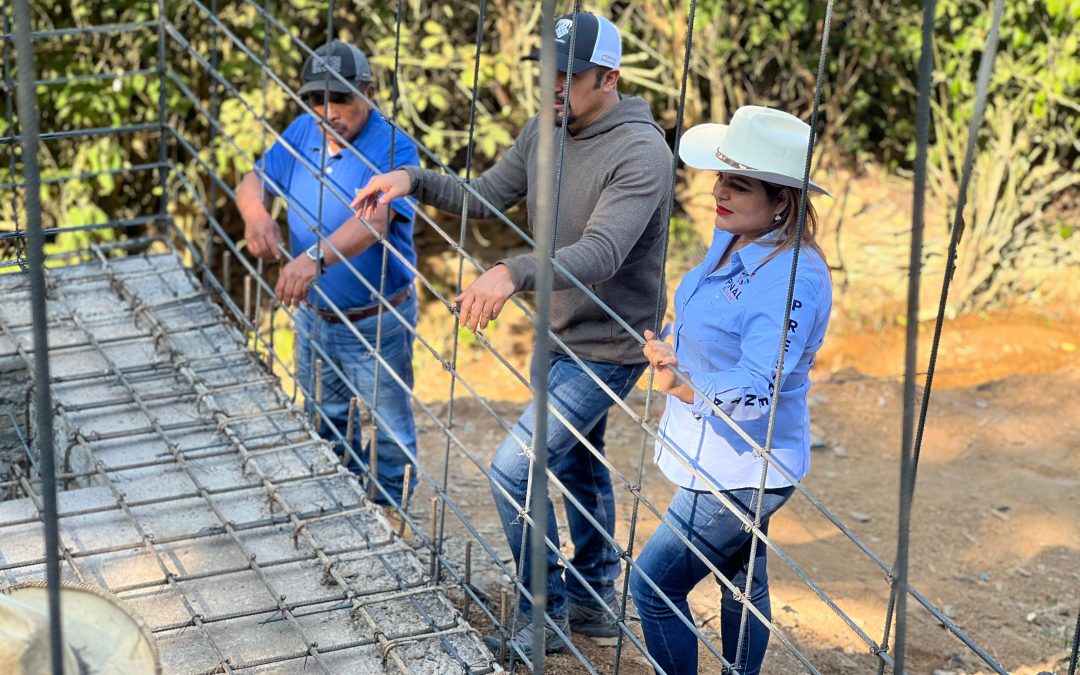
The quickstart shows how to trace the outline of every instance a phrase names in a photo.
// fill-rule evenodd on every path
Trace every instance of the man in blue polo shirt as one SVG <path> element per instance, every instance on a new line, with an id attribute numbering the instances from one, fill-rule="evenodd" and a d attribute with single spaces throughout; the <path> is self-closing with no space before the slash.
<path id="1" fill-rule="evenodd" d="M 414 143 L 393 131 L 383 117 L 329 71 L 334 71 L 371 101 L 375 94 L 369 62 L 356 46 L 335 40 L 321 48 L 303 66 L 303 84 L 298 93 L 313 112 L 296 118 L 237 188 L 237 205 L 244 222 L 248 252 L 266 261 L 280 260 L 283 245 L 278 225 L 269 212 L 272 196 L 282 197 L 288 208 L 289 247 L 294 257 L 282 270 L 275 292 L 282 305 L 295 306 L 297 373 L 309 412 L 314 410 L 315 359 L 323 359 L 320 434 L 336 444 L 345 434 L 352 387 L 375 412 L 378 481 L 384 490 L 375 491 L 377 503 L 400 502 L 405 467 L 416 455 L 416 433 L 408 391 L 413 385 L 412 349 L 417 310 L 412 271 L 397 255 L 416 265 L 412 236 L 414 208 L 402 198 L 362 222 L 349 207 L 355 191 L 374 175 L 419 162 Z M 378 338 L 381 361 L 355 336 L 354 328 L 374 347 Z M 375 233 L 383 233 L 392 250 L 384 257 L 384 247 Z M 383 304 L 381 335 L 379 329 L 380 293 L 393 310 Z M 358 456 L 367 457 L 356 438 L 354 448 Z M 344 382 L 330 363 L 346 375 Z M 352 460 L 349 468 L 360 469 Z"/>

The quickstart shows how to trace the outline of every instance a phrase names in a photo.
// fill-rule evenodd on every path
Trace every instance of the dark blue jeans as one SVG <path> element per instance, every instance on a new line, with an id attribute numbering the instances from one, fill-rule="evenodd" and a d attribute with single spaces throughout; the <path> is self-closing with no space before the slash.
<path id="1" fill-rule="evenodd" d="M 353 395 L 350 383 L 359 393 L 365 406 L 371 408 L 374 402 L 377 359 L 352 332 L 350 325 L 326 321 L 307 305 L 295 312 L 296 351 L 298 356 L 297 376 L 305 392 L 305 411 L 310 414 L 314 409 L 314 360 L 324 358 L 322 367 L 322 408 L 343 438 L 347 429 L 349 401 Z M 412 364 L 414 334 L 389 311 L 383 311 L 380 353 L 385 362 L 378 365 L 378 405 L 374 408 L 384 422 L 376 425 L 378 482 L 397 502 L 401 502 L 405 466 L 416 456 L 416 433 L 409 392 L 414 381 Z M 364 318 L 351 324 L 374 348 L 378 331 L 378 316 Z M 417 321 L 417 302 L 414 294 L 395 309 L 414 327 Z M 343 449 L 338 436 L 320 416 L 319 434 L 333 443 L 340 455 Z M 357 424 L 352 450 L 366 461 L 369 455 L 360 442 L 359 420 L 353 420 Z M 313 348 L 317 343 L 329 358 L 347 377 L 349 385 L 336 374 L 324 357 Z M 378 491 L 375 497 L 376 503 L 387 504 L 389 501 Z M 349 469 L 359 473 L 360 466 L 350 459 Z M 391 374 L 392 369 L 408 388 L 403 388 Z"/>
<path id="2" fill-rule="evenodd" d="M 668 675 L 698 674 L 698 645 L 696 636 L 638 572 L 644 572 L 687 619 L 694 621 L 687 600 L 688 593 L 703 579 L 711 574 L 704 562 L 672 532 L 674 526 L 726 577 L 740 590 L 744 590 L 749 565 L 752 534 L 743 530 L 743 523 L 712 494 L 680 489 L 671 502 L 665 520 L 648 541 L 638 558 L 630 580 L 631 591 L 640 615 L 649 653 Z M 735 663 L 742 607 L 726 586 L 722 586 L 721 618 L 722 652 L 726 660 L 737 668 L 741 675 L 758 675 L 764 657 L 770 632 L 751 612 L 748 616 L 742 663 Z M 759 541 L 756 550 L 750 600 L 764 617 L 771 619 L 766 562 L 766 546 Z M 767 532 L 769 517 L 783 505 L 794 491 L 793 487 L 765 490 L 762 506 L 761 531 Z M 722 493 L 752 521 L 760 492 L 753 488 L 726 491 Z"/>
<path id="3" fill-rule="evenodd" d="M 548 412 L 548 466 L 578 502 L 611 536 L 614 532 L 615 514 L 611 480 L 607 469 L 571 432 L 566 425 Z M 550 356 L 549 403 L 603 455 L 608 410 L 614 401 L 568 356 L 552 352 Z M 602 535 L 569 500 L 564 500 L 574 551 L 572 562 L 587 584 L 607 601 L 614 599 L 614 581 L 621 570 L 618 555 Z M 530 405 L 498 450 L 488 474 L 507 490 L 517 504 L 525 509 L 530 463 L 516 437 L 530 447 L 536 410 Z M 548 572 L 547 593 L 548 611 L 553 617 L 566 614 L 568 598 L 576 604 L 597 604 L 582 583 L 571 573 L 564 575 L 555 553 L 548 549 L 546 553 Z M 626 398 L 647 364 L 623 365 L 583 361 L 587 368 L 621 398 Z M 514 558 L 518 559 L 525 524 L 518 508 L 493 484 L 495 503 Z M 553 504 L 549 498 L 547 502 L 547 538 L 558 547 L 559 539 Z M 531 581 L 531 541 L 527 544 L 525 560 L 520 562 L 525 587 L 529 588 Z M 522 612 L 531 612 L 531 603 L 523 594 L 519 606 Z"/>

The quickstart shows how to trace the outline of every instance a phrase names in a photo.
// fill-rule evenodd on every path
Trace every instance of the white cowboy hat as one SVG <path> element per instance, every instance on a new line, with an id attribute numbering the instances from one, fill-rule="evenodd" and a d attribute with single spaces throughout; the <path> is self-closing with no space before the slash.
<path id="1" fill-rule="evenodd" d="M 736 111 L 729 125 L 706 123 L 691 128 L 681 137 L 679 157 L 691 167 L 747 176 L 774 184 L 802 188 L 810 127 L 796 117 L 781 111 L 760 106 L 743 106 Z M 832 196 L 817 183 L 810 181 L 809 190 Z"/>
<path id="2" fill-rule="evenodd" d="M 157 649 L 150 631 L 139 617 L 123 605 L 117 597 L 99 588 L 85 584 L 61 581 L 62 650 L 63 672 L 67 675 L 83 673 L 108 673 L 112 675 L 160 675 L 161 671 Z M 0 591 L 0 661 L 4 673 L 11 675 L 28 675 L 50 672 L 49 622 L 47 585 L 43 582 L 29 582 Z"/>

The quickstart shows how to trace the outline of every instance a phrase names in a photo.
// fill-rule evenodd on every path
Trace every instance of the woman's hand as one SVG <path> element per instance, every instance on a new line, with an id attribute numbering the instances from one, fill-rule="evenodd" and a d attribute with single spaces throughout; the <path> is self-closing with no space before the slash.
<path id="1" fill-rule="evenodd" d="M 644 330 L 644 336 L 647 341 L 643 349 L 644 354 L 655 371 L 653 383 L 656 389 L 675 396 L 684 402 L 689 403 L 693 402 L 694 396 L 692 389 L 678 379 L 678 361 L 676 353 L 672 345 L 656 338 L 655 334 L 649 330 Z M 684 374 L 685 379 L 690 379 Z"/>

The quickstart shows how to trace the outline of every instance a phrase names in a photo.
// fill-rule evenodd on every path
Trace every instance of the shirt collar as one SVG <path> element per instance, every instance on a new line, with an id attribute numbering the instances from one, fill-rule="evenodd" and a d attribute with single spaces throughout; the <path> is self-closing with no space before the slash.
<path id="1" fill-rule="evenodd" d="M 775 245 L 760 242 L 775 241 L 779 236 L 779 230 L 775 230 L 760 238 L 757 242 L 752 243 L 734 252 L 731 256 L 732 260 L 737 260 L 748 272 L 753 273 L 762 265 L 767 257 L 776 251 Z M 715 270 L 720 258 L 727 249 L 734 235 L 721 230 L 715 233 L 712 246 L 707 254 L 707 270 Z"/>
<path id="2" fill-rule="evenodd" d="M 777 252 L 777 246 L 773 243 L 779 239 L 779 228 L 761 237 L 756 241 L 734 252 L 732 257 L 738 257 L 745 269 L 751 273 L 756 272 L 769 256 Z"/>
<path id="3" fill-rule="evenodd" d="M 350 144 L 358 149 L 366 144 L 368 138 L 377 133 L 381 125 L 387 124 L 378 112 L 372 109 L 364 126 Z M 313 126 L 312 127 L 315 136 L 308 149 L 314 153 L 321 153 L 324 138 L 319 123 L 315 118 L 311 117 Z M 326 159 L 337 158 L 347 152 L 352 153 L 348 148 L 344 147 L 337 152 L 328 154 Z"/>

